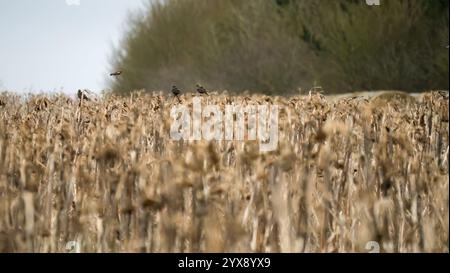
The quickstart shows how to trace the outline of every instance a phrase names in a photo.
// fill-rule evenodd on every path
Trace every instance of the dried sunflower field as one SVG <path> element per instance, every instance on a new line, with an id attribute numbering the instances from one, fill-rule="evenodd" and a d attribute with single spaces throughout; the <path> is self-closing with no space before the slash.
<path id="1" fill-rule="evenodd" d="M 449 181 L 448 168 L 449 138 L 448 93 L 428 92 L 415 97 L 402 94 L 385 94 L 370 98 L 356 96 L 335 98 L 314 94 L 303 96 L 281 97 L 259 95 L 239 96 L 216 91 L 203 99 L 204 104 L 275 104 L 279 106 L 279 143 L 277 151 L 261 153 L 256 141 L 174 141 L 170 139 L 171 107 L 179 102 L 171 96 L 160 93 L 145 94 L 137 92 L 128 97 L 104 95 L 97 100 L 82 100 L 61 95 L 31 95 L 26 97 L 5 93 L 0 96 L 0 252 L 67 252 L 69 243 L 74 242 L 81 252 L 369 252 L 367 246 L 374 242 L 379 245 L 381 252 L 449 252 Z M 181 104 L 192 105 L 192 94 L 181 95 Z"/>

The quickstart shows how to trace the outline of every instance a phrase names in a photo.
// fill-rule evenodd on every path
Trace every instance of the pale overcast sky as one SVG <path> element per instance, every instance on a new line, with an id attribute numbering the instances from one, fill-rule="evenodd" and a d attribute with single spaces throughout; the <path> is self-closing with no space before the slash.
<path id="1" fill-rule="evenodd" d="M 5 90 L 17 92 L 58 92 L 73 93 L 79 89 L 88 89 L 98 92 L 106 88 L 105 80 L 109 72 L 109 59 L 113 45 L 117 45 L 125 29 L 125 25 L 129 12 L 138 10 L 143 8 L 147 0 L 0 0 L 0 91 Z"/>

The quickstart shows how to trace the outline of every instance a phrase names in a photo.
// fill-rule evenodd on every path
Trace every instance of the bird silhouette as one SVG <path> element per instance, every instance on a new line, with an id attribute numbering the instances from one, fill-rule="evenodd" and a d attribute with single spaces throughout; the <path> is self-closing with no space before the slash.
<path id="1" fill-rule="evenodd" d="M 177 98 L 179 102 L 181 102 L 181 98 L 180 100 L 179 96 L 181 93 L 181 92 L 177 86 L 175 85 L 172 86 L 172 90 L 171 90 L 173 95 Z"/>
<path id="2" fill-rule="evenodd" d="M 200 94 L 204 94 L 208 95 L 208 93 L 206 89 L 202 86 L 200 84 L 196 84 L 197 90 L 198 93 Z"/>
<path id="3" fill-rule="evenodd" d="M 80 100 L 85 100 L 89 101 L 92 99 L 89 99 L 89 97 L 87 95 L 88 92 L 86 90 L 80 91 L 82 90 L 78 89 L 78 93 L 77 95 L 79 100 L 82 101 Z"/>
<path id="4" fill-rule="evenodd" d="M 122 73 L 122 71 L 117 71 L 109 74 L 111 75 L 109 76 L 115 76 L 116 77 L 121 75 Z"/>
<path id="5" fill-rule="evenodd" d="M 175 96 L 177 96 L 181 94 L 181 92 L 177 86 L 175 85 L 173 85 L 172 88 L 172 94 Z"/>

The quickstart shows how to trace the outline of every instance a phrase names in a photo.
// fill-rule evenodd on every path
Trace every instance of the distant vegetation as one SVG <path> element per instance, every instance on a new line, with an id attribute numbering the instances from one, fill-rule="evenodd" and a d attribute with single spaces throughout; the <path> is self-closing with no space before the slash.
<path id="1" fill-rule="evenodd" d="M 261 91 L 270 94 L 297 92 L 298 87 L 307 90 L 313 86 L 322 86 L 326 91 L 335 93 L 362 90 L 383 90 L 390 89 L 410 91 L 421 91 L 425 89 L 449 89 L 448 64 L 449 2 L 445 0 L 413 0 L 381 1 L 381 7 L 368 7 L 363 0 L 340 0 L 328 1 L 304 0 L 300 1 L 278 0 L 269 1 L 257 0 L 183 0 L 167 0 L 163 2 L 151 1 L 143 14 L 131 16 L 127 35 L 111 60 L 113 69 L 124 69 L 124 76 L 111 82 L 111 87 L 118 92 L 127 92 L 135 89 L 166 90 L 174 83 L 183 88 L 192 88 L 197 81 L 213 89 Z"/>

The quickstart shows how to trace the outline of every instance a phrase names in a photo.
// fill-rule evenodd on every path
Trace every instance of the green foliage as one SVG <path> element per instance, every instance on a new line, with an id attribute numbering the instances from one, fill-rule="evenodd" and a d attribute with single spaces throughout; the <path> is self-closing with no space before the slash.
<path id="1" fill-rule="evenodd" d="M 448 89 L 448 51 L 445 47 L 448 43 L 448 1 L 412 0 L 381 1 L 381 7 L 368 7 L 363 0 L 339 0 L 327 1 L 305 0 L 244 0 L 167 0 L 163 2 L 151 2 L 144 14 L 132 17 L 126 38 L 112 60 L 112 66 L 125 71 L 123 77 L 111 82 L 112 88 L 119 92 L 130 91 L 134 89 L 166 90 L 174 83 L 184 89 L 191 89 L 197 81 L 212 89 L 226 89 L 236 91 L 249 90 L 273 94 L 295 92 L 300 86 L 304 91 L 318 84 L 329 92 L 390 89 L 410 91 L 420 91 L 426 89 Z"/>

